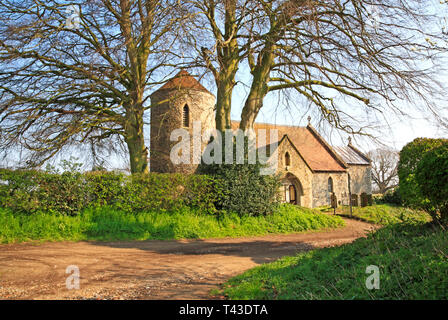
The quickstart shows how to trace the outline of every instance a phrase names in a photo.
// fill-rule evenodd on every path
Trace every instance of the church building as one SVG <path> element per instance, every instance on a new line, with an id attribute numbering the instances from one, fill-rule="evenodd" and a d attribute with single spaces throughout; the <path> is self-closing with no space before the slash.
<path id="1" fill-rule="evenodd" d="M 260 129 L 265 129 L 268 142 L 269 140 L 269 130 L 276 129 L 278 133 L 277 154 L 278 158 L 276 171 L 282 176 L 282 193 L 283 201 L 310 208 L 331 205 L 331 195 L 335 194 L 339 205 L 348 205 L 351 199 L 352 203 L 361 202 L 361 194 L 371 195 L 371 160 L 349 141 L 348 146 L 338 147 L 331 147 L 310 123 L 305 127 L 291 126 L 260 123 L 254 123 L 255 134 Z M 191 75 L 183 70 L 151 95 L 150 172 L 177 172 L 194 174 L 199 164 L 173 164 L 170 158 L 170 151 L 177 142 L 169 140 L 172 131 L 179 128 L 185 129 L 193 136 L 193 122 L 201 122 L 201 134 L 215 127 L 214 109 L 215 105 L 215 97 Z M 232 121 L 232 129 L 236 130 L 239 126 L 239 121 Z M 203 151 L 207 143 L 200 142 Z M 274 154 L 274 150 L 270 150 L 270 154 Z"/>

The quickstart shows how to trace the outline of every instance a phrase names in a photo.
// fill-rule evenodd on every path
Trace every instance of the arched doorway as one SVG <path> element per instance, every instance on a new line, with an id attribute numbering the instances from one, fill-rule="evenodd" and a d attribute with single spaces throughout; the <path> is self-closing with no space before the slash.
<path id="1" fill-rule="evenodd" d="M 289 195 L 289 203 L 298 205 L 297 204 L 297 192 L 296 188 L 294 184 L 290 184 L 292 185 L 289 185 L 289 191 L 288 189 Z"/>
<path id="2" fill-rule="evenodd" d="M 301 205 L 301 196 L 303 196 L 303 191 L 302 186 L 298 178 L 297 178 L 293 175 L 289 173 L 288 173 L 284 179 L 282 181 L 282 187 L 283 201 L 286 203 L 290 203 L 296 205 Z"/>

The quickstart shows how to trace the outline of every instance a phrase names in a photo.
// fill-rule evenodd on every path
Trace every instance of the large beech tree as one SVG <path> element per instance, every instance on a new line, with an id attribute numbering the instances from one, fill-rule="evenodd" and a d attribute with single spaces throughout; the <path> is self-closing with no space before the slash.
<path id="1" fill-rule="evenodd" d="M 144 118 L 149 106 L 149 94 L 163 77 L 170 74 L 170 66 L 199 67 L 211 74 L 217 89 L 216 117 L 217 129 L 223 130 L 231 125 L 232 94 L 238 79 L 249 89 L 241 115 L 241 130 L 251 129 L 268 93 L 277 92 L 291 102 L 308 102 L 331 125 L 350 133 L 361 133 L 356 118 L 360 111 L 407 113 L 402 101 L 413 102 L 443 119 L 443 106 L 432 103 L 434 97 L 443 91 L 436 82 L 435 69 L 439 54 L 445 51 L 435 16 L 431 13 L 440 3 L 423 0 L 191 0 L 92 0 L 69 3 L 61 0 L 5 0 L 0 2 L 0 145 L 3 150 L 19 145 L 31 150 L 29 166 L 41 164 L 69 145 L 88 142 L 97 147 L 123 142 L 128 148 L 131 172 L 146 172 L 148 168 L 148 155 L 144 140 Z"/>
<path id="2" fill-rule="evenodd" d="M 245 57 L 245 50 L 248 47 L 241 47 L 239 43 L 240 34 L 246 21 L 245 18 L 250 16 L 246 6 L 250 4 L 250 1 L 229 0 L 220 1 L 210 0 L 195 0 L 190 2 L 190 18 L 184 26 L 185 37 L 183 39 L 186 51 L 191 53 L 185 60 L 186 66 L 189 67 L 193 66 L 205 69 L 211 73 L 215 82 L 217 90 L 216 109 L 216 128 L 221 131 L 231 127 L 231 120 L 232 94 L 236 83 L 235 79 L 241 62 Z"/>
<path id="3" fill-rule="evenodd" d="M 221 118 L 230 119 L 231 92 L 235 84 L 235 71 L 244 64 L 249 66 L 251 76 L 249 82 L 245 83 L 249 90 L 241 116 L 240 129 L 251 129 L 268 93 L 274 92 L 303 98 L 320 112 L 321 117 L 333 126 L 350 133 L 361 132 L 348 119 L 354 115 L 354 109 L 408 113 L 401 105 L 406 101 L 413 103 L 417 102 L 433 113 L 440 114 L 441 106 L 436 107 L 430 100 L 441 90 L 435 76 L 438 54 L 445 52 L 439 29 L 434 27 L 438 21 L 432 13 L 438 3 L 421 0 L 395 0 L 375 1 L 329 0 L 323 1 L 303 0 L 277 1 L 255 0 L 196 0 L 196 23 L 193 31 L 193 46 L 199 54 L 202 63 L 195 62 L 195 66 L 201 65 L 212 73 L 216 82 L 218 95 L 217 110 L 218 129 L 223 128 Z M 352 105 L 353 113 L 347 113 L 338 103 L 343 97 Z M 201 37 L 194 37 L 198 29 Z"/>
<path id="4" fill-rule="evenodd" d="M 2 0 L 0 6 L 0 146 L 4 149 L 19 144 L 31 151 L 29 166 L 40 165 L 68 145 L 89 142 L 93 144 L 103 145 L 108 141 L 125 143 L 128 149 L 131 172 L 148 172 L 148 154 L 144 139 L 144 115 L 149 106 L 148 96 L 155 82 L 157 72 L 174 64 L 169 50 L 176 39 L 176 27 L 184 16 L 179 2 L 166 0 L 101 0 L 69 2 L 56 0 Z"/>

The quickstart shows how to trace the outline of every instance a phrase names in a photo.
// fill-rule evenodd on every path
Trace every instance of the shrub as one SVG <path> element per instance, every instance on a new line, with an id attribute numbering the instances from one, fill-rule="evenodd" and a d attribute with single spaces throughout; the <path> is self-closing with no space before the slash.
<path id="1" fill-rule="evenodd" d="M 155 173 L 127 176 L 121 173 L 107 172 L 91 172 L 82 174 L 78 172 L 65 172 L 60 174 L 34 170 L 16 170 L 0 169 L 0 176 L 0 206 L 9 208 L 16 212 L 35 213 L 40 211 L 52 213 L 56 212 L 71 215 L 77 214 L 83 209 L 88 207 L 109 205 L 128 212 L 133 211 L 156 210 L 173 210 L 185 206 L 196 207 L 208 212 L 214 213 L 218 194 L 218 184 L 213 177 L 202 175 L 160 174 Z"/>
<path id="2" fill-rule="evenodd" d="M 206 210 L 211 213 L 215 213 L 215 204 L 218 194 L 217 190 L 218 184 L 213 177 L 204 175 L 166 174 L 160 174 L 152 173 L 150 174 L 137 174 L 127 177 L 127 183 L 123 186 L 123 191 L 116 204 L 118 208 L 128 211 L 141 211 L 157 209 L 175 210 L 185 206 L 196 207 Z"/>
<path id="3" fill-rule="evenodd" d="M 429 201 L 421 192 L 419 183 L 416 179 L 416 173 L 418 165 L 425 153 L 447 141 L 446 139 L 418 138 L 404 146 L 400 153 L 400 160 L 398 166 L 400 193 L 404 204 L 410 206 L 428 209 Z"/>
<path id="4" fill-rule="evenodd" d="M 432 149 L 425 153 L 418 164 L 415 177 L 423 196 L 430 200 L 430 211 L 434 219 L 439 219 L 445 222 L 448 222 L 448 140 L 441 145 Z"/>
<path id="5" fill-rule="evenodd" d="M 82 180 L 82 175 L 77 172 L 65 172 L 62 174 L 48 173 L 35 170 L 14 170 L 0 169 L 0 180 L 4 181 L 0 195 L 0 205 L 17 211 L 29 213 L 34 213 L 38 211 L 57 212 L 63 212 L 69 214 L 73 214 L 82 209 L 87 200 L 87 191 Z"/>
<path id="6" fill-rule="evenodd" d="M 258 164 L 224 164 L 222 165 L 215 165 L 211 171 L 219 183 L 219 196 L 216 203 L 217 209 L 251 216 L 271 214 L 278 206 L 279 202 L 279 196 L 280 180 L 278 176 L 266 175 L 261 175 L 259 170 L 263 167 Z"/>
<path id="7" fill-rule="evenodd" d="M 95 171 L 91 172 L 87 172 L 83 175 L 87 183 L 86 187 L 88 190 L 89 197 L 88 201 L 96 206 L 109 205 L 115 205 L 122 195 L 123 188 L 126 183 L 124 174 L 115 172 L 99 171 Z"/>
<path id="8" fill-rule="evenodd" d="M 399 187 L 397 187 L 392 190 L 389 190 L 383 195 L 376 196 L 374 200 L 376 204 L 387 204 L 402 205 L 402 200 L 400 192 Z"/>

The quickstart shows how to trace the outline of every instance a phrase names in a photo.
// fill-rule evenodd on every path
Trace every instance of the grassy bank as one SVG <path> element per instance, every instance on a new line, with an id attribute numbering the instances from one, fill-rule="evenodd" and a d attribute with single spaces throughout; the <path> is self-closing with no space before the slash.
<path id="1" fill-rule="evenodd" d="M 233 237 L 299 232 L 344 226 L 344 221 L 339 217 L 333 217 L 319 213 L 314 210 L 287 205 L 282 205 L 273 215 L 254 217 L 240 217 L 235 214 L 223 215 L 219 217 L 203 214 L 187 208 L 174 212 L 163 212 L 157 211 L 131 214 L 109 208 L 89 209 L 76 216 L 69 216 L 41 213 L 30 215 L 13 213 L 12 211 L 0 208 L 0 243 L 10 243 L 36 240 L 45 241 L 57 241 L 66 240 L 70 241 L 91 240 L 110 240 L 185 239 Z"/>
<path id="2" fill-rule="evenodd" d="M 426 223 L 392 223 L 366 238 L 359 239 L 352 243 L 338 247 L 315 250 L 292 257 L 286 257 L 270 264 L 262 265 L 232 279 L 224 285 L 219 293 L 225 295 L 230 299 L 448 299 L 448 231 Z M 367 274 L 365 269 L 371 265 L 378 266 L 380 271 L 380 290 L 367 290 L 366 285 Z M 362 216 L 376 217 L 376 213 L 370 211 Z M 389 221 L 394 221 L 391 217 Z"/>

